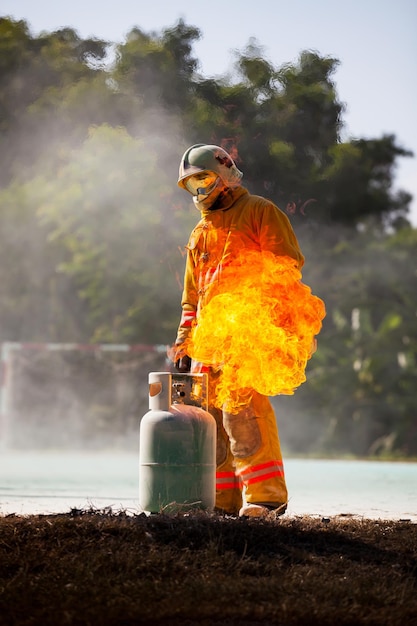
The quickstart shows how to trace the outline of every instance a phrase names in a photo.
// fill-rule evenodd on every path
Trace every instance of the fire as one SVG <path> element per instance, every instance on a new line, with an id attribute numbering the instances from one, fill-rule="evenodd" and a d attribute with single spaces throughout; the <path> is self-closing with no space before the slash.
<path id="1" fill-rule="evenodd" d="M 271 253 L 246 250 L 237 259 L 222 268 L 206 294 L 206 299 L 187 343 L 187 351 L 193 359 L 221 371 L 214 404 L 220 408 L 226 404 L 230 412 L 239 411 L 239 406 L 248 401 L 253 389 L 266 396 L 290 394 L 306 380 L 305 371 L 307 362 L 314 351 L 315 337 L 320 331 L 325 313 L 324 302 L 312 293 L 310 288 L 301 282 L 301 274 L 290 257 L 277 257 Z"/>

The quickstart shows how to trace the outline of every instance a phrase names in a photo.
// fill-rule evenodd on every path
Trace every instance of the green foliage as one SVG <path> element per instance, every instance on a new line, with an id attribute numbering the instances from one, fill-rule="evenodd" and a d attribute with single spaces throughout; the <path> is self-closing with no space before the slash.
<path id="1" fill-rule="evenodd" d="M 319 446 L 322 452 L 331 448 L 340 452 L 360 455 L 398 452 L 405 456 L 417 454 L 416 407 L 414 385 L 417 374 L 417 333 L 415 320 L 417 312 L 417 277 L 412 259 L 417 258 L 417 230 L 405 229 L 397 233 L 377 239 L 367 233 L 358 236 L 346 247 L 337 246 L 326 256 L 332 267 L 330 280 L 315 274 L 314 279 L 320 286 L 320 293 L 327 305 L 328 315 L 319 339 L 319 352 L 313 357 L 309 370 L 309 382 L 305 389 L 300 389 L 300 404 L 317 408 L 324 414 L 319 418 L 326 429 L 320 431 L 320 436 L 307 445 Z"/>
<path id="2" fill-rule="evenodd" d="M 97 73 L 92 66 L 92 61 L 102 60 L 106 53 L 107 44 L 99 40 L 81 40 L 73 29 L 65 29 L 52 33 L 45 33 L 36 38 L 31 36 L 25 22 L 15 22 L 6 18 L 0 18 L 0 153 L 2 154 L 0 176 L 0 183 L 7 184 L 16 173 L 21 171 L 22 167 L 29 169 L 31 176 L 34 172 L 33 164 L 46 143 L 55 145 L 55 133 L 62 137 L 64 133 L 74 135 L 80 124 L 79 109 L 71 120 L 67 119 L 69 110 L 66 91 L 70 91 L 80 84 L 95 80 Z M 83 111 L 81 122 L 84 133 L 89 124 L 96 122 L 95 118 L 89 118 Z M 47 124 L 48 129 L 46 137 L 40 133 L 40 128 L 44 129 Z M 95 91 L 91 88 L 90 95 Z"/>
<path id="3" fill-rule="evenodd" d="M 117 61 L 114 73 L 114 77 L 121 89 L 130 91 L 137 96 L 142 104 L 151 107 L 161 101 L 168 107 L 178 109 L 186 106 L 191 85 L 193 74 L 197 66 L 197 61 L 191 56 L 192 48 L 192 43 L 200 38 L 200 31 L 193 27 L 189 27 L 181 19 L 174 28 L 165 29 L 160 36 L 144 33 L 140 28 L 134 28 L 128 35 L 125 43 L 118 46 L 117 53 Z"/>
<path id="4" fill-rule="evenodd" d="M 390 213 L 405 213 L 410 197 L 406 195 L 398 198 L 399 203 L 390 197 L 393 177 L 393 171 L 398 157 L 411 156 L 410 152 L 396 145 L 394 136 L 389 135 L 377 140 L 356 140 L 346 144 L 337 144 L 329 150 L 330 161 L 328 166 L 323 173 L 323 178 L 330 192 L 327 201 L 329 214 L 332 220 L 350 224 L 357 224 L 367 220 L 371 216 L 383 222 L 385 217 L 389 218 Z"/>
<path id="5" fill-rule="evenodd" d="M 113 128 L 105 125 L 90 130 L 89 136 L 82 148 L 74 152 L 66 165 L 61 168 L 53 180 L 38 179 L 34 190 L 39 203 L 38 214 L 50 230 L 50 240 L 60 244 L 64 254 L 57 270 L 72 278 L 78 290 L 78 296 L 87 306 L 88 313 L 84 328 L 92 341 L 123 342 L 127 341 L 158 342 L 158 318 L 163 326 L 165 315 L 172 313 L 178 299 L 177 284 L 169 269 L 176 248 L 170 231 L 164 229 L 170 222 L 170 207 L 161 207 L 158 196 L 169 183 L 161 173 L 159 177 L 159 189 L 146 183 L 153 179 L 157 163 L 157 154 L 144 145 L 143 140 L 133 139 L 124 128 Z"/>
<path id="6" fill-rule="evenodd" d="M 303 280 L 326 302 L 327 314 L 319 340 L 319 349 L 308 365 L 308 380 L 290 401 L 277 399 L 283 407 L 283 430 L 293 451 L 417 455 L 417 407 L 414 388 L 417 373 L 416 278 L 417 235 L 406 218 L 411 197 L 405 191 L 392 192 L 397 159 L 412 155 L 391 136 L 340 141 L 344 104 L 339 101 L 333 76 L 340 61 L 309 51 L 302 52 L 297 62 L 276 68 L 263 57 L 262 49 L 253 39 L 236 59 L 235 74 L 214 79 L 200 76 L 192 48 L 201 31 L 181 21 L 159 33 L 146 33 L 136 26 L 117 47 L 114 61 L 106 64 L 107 43 L 96 39 L 83 40 L 70 28 L 33 37 L 25 22 L 0 17 L 0 340 L 171 343 L 178 323 L 183 265 L 183 247 L 198 216 L 186 196 L 176 188 L 177 166 L 184 148 L 196 142 L 218 143 L 231 152 L 244 174 L 245 185 L 253 192 L 268 196 L 289 214 L 306 257 Z"/>

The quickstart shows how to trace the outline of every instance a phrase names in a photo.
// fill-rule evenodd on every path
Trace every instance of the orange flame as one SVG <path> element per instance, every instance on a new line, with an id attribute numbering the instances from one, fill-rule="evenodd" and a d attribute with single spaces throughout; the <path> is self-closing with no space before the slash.
<path id="1" fill-rule="evenodd" d="M 187 342 L 187 352 L 193 359 L 221 371 L 221 377 L 216 389 L 214 404 L 220 408 L 226 405 L 228 411 L 235 412 L 250 399 L 253 389 L 266 396 L 282 394 L 293 394 L 295 389 L 306 380 L 305 371 L 307 362 L 314 351 L 315 337 L 320 331 L 325 313 L 324 301 L 311 293 L 311 289 L 301 282 L 301 273 L 295 266 L 294 260 L 288 257 L 277 257 L 271 253 L 246 250 L 239 257 L 222 269 L 216 281 L 210 286 L 204 306 Z"/>

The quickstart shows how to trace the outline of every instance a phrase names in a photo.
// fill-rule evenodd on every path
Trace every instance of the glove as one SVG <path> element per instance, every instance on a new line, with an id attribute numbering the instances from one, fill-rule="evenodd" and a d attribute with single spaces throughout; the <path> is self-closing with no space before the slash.
<path id="1" fill-rule="evenodd" d="M 174 365 L 175 370 L 181 373 L 186 373 L 190 372 L 192 359 L 187 355 L 182 347 L 181 343 L 172 345 L 168 350 L 167 355 L 170 360 Z"/>
<path id="2" fill-rule="evenodd" d="M 177 371 L 181 373 L 186 373 L 190 372 L 191 368 L 192 359 L 188 355 L 184 355 L 175 362 L 174 366 Z"/>

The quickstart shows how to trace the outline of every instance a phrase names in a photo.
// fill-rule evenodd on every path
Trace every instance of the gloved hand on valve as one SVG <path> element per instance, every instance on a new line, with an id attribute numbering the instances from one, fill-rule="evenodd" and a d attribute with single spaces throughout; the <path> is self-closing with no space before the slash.
<path id="1" fill-rule="evenodd" d="M 186 373 L 190 372 L 192 359 L 186 354 L 180 344 L 176 344 L 168 350 L 168 355 L 169 359 L 173 362 L 175 370 L 181 373 Z"/>

